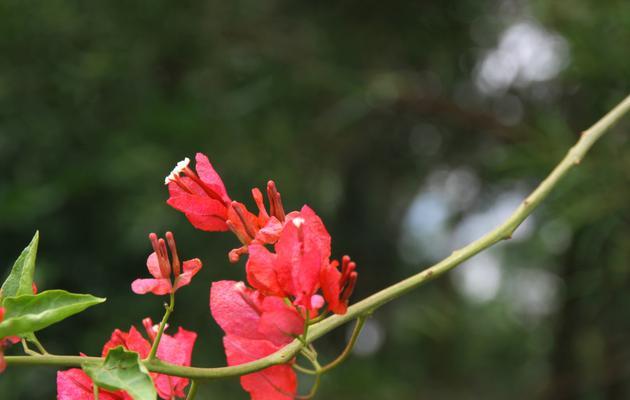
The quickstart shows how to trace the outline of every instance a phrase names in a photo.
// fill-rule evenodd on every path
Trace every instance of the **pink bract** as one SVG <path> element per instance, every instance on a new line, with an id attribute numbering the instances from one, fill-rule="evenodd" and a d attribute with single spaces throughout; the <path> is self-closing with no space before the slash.
<path id="1" fill-rule="evenodd" d="M 188 331 L 180 327 L 175 335 L 163 334 L 157 352 L 157 358 L 178 365 L 189 366 L 191 362 L 192 352 L 197 335 L 195 332 Z M 93 400 L 92 380 L 81 369 L 71 369 L 66 371 L 59 371 L 57 375 L 57 382 L 58 400 Z M 102 354 L 104 358 L 110 349 L 123 345 L 127 349 L 138 353 L 141 358 L 146 358 L 150 352 L 151 344 L 133 325 L 127 333 L 118 329 L 113 332 L 109 340 L 103 347 Z M 185 397 L 184 389 L 190 381 L 185 378 L 168 376 L 163 374 L 150 373 L 159 397 L 165 400 Z M 112 392 L 99 390 L 99 398 L 109 400 L 125 400 L 132 398 L 122 391 Z M 153 329 L 151 319 L 145 319 L 147 328 Z M 152 340 L 154 333 L 148 329 L 147 333 Z"/>
<path id="2" fill-rule="evenodd" d="M 242 282 L 228 281 L 213 282 L 210 298 L 210 306 L 213 317 L 226 334 L 223 341 L 225 348 L 228 365 L 236 365 L 256 360 L 273 353 L 291 341 L 303 331 L 304 319 L 291 307 L 287 306 L 280 297 L 266 297 L 258 291 L 247 288 Z M 292 399 L 297 389 L 297 376 L 289 364 L 272 367 L 241 377 L 241 386 L 251 394 L 252 399 L 279 400 Z"/>

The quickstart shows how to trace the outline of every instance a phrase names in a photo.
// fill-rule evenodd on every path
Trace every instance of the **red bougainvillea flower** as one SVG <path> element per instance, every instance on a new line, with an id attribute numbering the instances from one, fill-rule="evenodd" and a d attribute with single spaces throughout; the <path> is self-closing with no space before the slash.
<path id="1" fill-rule="evenodd" d="M 280 195 L 273 181 L 269 181 L 267 185 L 267 193 L 269 204 L 269 212 L 265 207 L 261 191 L 256 188 L 252 190 L 252 195 L 258 208 L 258 215 L 249 212 L 244 204 L 231 200 L 227 193 L 224 183 L 211 164 L 207 156 L 201 153 L 196 153 L 196 172 L 189 167 L 190 159 L 186 158 L 177 164 L 170 174 L 165 178 L 165 184 L 168 185 L 170 195 L 167 203 L 184 214 L 195 228 L 207 231 L 225 231 L 230 229 L 237 237 L 243 246 L 230 251 L 229 258 L 231 262 L 237 262 L 241 255 L 246 254 L 248 250 L 247 246 L 252 242 L 272 244 L 277 240 L 285 218 L 285 214 Z"/>
<path id="2" fill-rule="evenodd" d="M 190 366 L 192 352 L 197 335 L 195 332 L 187 331 L 180 327 L 177 333 L 172 336 L 165 334 L 161 338 L 157 352 L 157 358 L 177 365 Z M 80 369 L 71 369 L 66 371 L 59 371 L 57 375 L 57 382 L 58 400 L 93 400 L 93 388 L 91 379 Z M 133 325 L 127 333 L 117 329 L 113 332 L 110 339 L 103 347 L 102 356 L 106 356 L 109 350 L 122 345 L 126 349 L 139 353 L 141 358 L 145 358 L 150 354 L 151 344 Z M 188 379 L 184 378 L 168 376 L 162 374 L 150 373 L 158 394 L 163 399 L 168 400 L 185 397 L 184 389 L 188 384 Z M 112 392 L 99 389 L 99 399 L 114 400 L 126 400 L 132 398 L 122 391 Z M 151 341 L 153 341 L 157 330 L 150 319 L 146 317 L 143 324 Z"/>
<path id="3" fill-rule="evenodd" d="M 137 294 L 144 294 L 150 292 L 157 295 L 164 295 L 174 292 L 180 288 L 189 284 L 193 276 L 201 269 L 202 265 L 201 261 L 197 258 L 185 261 L 181 266 L 173 234 L 170 232 L 166 232 L 166 242 L 162 238 L 158 239 L 156 233 L 151 233 L 149 236 L 154 252 L 150 254 L 147 260 L 147 268 L 154 279 L 138 279 L 133 282 L 131 286 L 133 292 Z M 168 242 L 172 261 L 169 258 L 166 245 Z M 171 281 L 173 275 L 174 282 Z"/>
<path id="4" fill-rule="evenodd" d="M 8 336 L 10 337 L 0 338 L 0 374 L 6 369 L 6 362 L 4 359 L 4 350 L 11 345 L 19 342 L 20 338 L 16 336 Z M 0 322 L 2 322 L 4 318 L 5 310 L 3 307 L 0 307 Z"/>
<path id="5" fill-rule="evenodd" d="M 211 314 L 225 333 L 223 341 L 226 353 L 228 365 L 237 365 L 259 359 L 273 353 L 281 348 L 303 332 L 304 320 L 292 307 L 287 306 L 280 297 L 268 297 L 257 291 L 247 288 L 242 282 L 228 281 L 213 282 L 211 290 L 210 301 Z M 290 364 L 271 367 L 240 377 L 242 387 L 251 395 L 252 400 L 286 400 L 294 398 L 297 388 L 297 377 Z"/>
<path id="6" fill-rule="evenodd" d="M 196 153 L 196 173 L 189 166 L 190 160 L 186 158 L 178 164 L 165 179 L 165 184 L 168 185 L 170 196 L 167 203 L 174 208 L 184 213 L 194 227 L 207 231 L 228 231 L 227 218 L 227 210 L 231 201 L 227 193 L 223 182 L 205 155 Z"/>
<path id="7" fill-rule="evenodd" d="M 295 298 L 295 304 L 300 305 L 310 310 L 320 308 L 323 302 L 320 295 L 315 295 L 320 286 L 321 269 L 329 264 L 331 238 L 320 219 L 309 206 L 305 206 L 298 212 L 294 212 L 289 214 L 275 247 L 276 253 L 270 252 L 265 246 L 254 243 L 249 246 L 250 255 L 246 267 L 248 280 L 251 285 L 266 295 Z"/>

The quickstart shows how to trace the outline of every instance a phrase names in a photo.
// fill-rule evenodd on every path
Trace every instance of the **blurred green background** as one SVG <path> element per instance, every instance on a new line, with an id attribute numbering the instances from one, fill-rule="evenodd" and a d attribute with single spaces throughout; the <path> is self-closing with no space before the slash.
<path id="1" fill-rule="evenodd" d="M 177 161 L 198 151 L 208 154 L 226 182 L 230 196 L 252 205 L 248 190 L 275 178 L 289 210 L 309 203 L 323 218 L 333 237 L 333 255 L 350 254 L 358 262 L 360 274 L 356 301 L 429 265 L 498 224 L 556 163 L 581 132 L 630 92 L 630 2 L 625 0 L 517 1 L 251 1 L 1 1 L 0 5 L 0 270 L 4 275 L 37 228 L 42 232 L 36 280 L 40 289 L 60 288 L 107 297 L 108 302 L 41 332 L 40 338 L 54 354 L 98 353 L 113 329 L 139 325 L 143 317 L 161 318 L 161 302 L 153 296 L 134 296 L 128 287 L 133 279 L 146 275 L 145 260 L 150 250 L 147 233 L 174 230 L 183 257 L 201 257 L 205 266 L 191 286 L 179 292 L 178 306 L 171 324 L 200 332 L 193 363 L 202 366 L 224 366 L 221 333 L 208 314 L 208 291 L 211 280 L 243 278 L 243 265 L 230 266 L 226 254 L 237 242 L 229 235 L 195 231 L 181 214 L 168 207 L 163 179 Z M 518 231 L 514 239 L 474 258 L 460 269 L 382 308 L 370 320 L 353 358 L 324 378 L 319 399 L 630 399 L 630 124 L 627 119 L 609 134 Z M 49 399 L 55 396 L 55 369 L 10 367 L 0 378 L 0 399 Z M 210 382 L 201 388 L 201 399 L 247 399 L 236 379 Z M 324 358 L 336 356 L 347 334 L 346 328 L 335 331 L 318 344 Z M 302 379 L 301 392 L 308 391 L 308 379 Z"/>

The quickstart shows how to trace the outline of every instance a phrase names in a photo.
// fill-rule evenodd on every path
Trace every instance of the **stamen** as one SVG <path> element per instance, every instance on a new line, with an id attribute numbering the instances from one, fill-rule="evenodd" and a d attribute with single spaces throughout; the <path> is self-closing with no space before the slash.
<path id="1" fill-rule="evenodd" d="M 285 217 L 285 213 L 283 207 L 280 194 L 277 190 L 274 180 L 269 180 L 267 186 L 267 193 L 270 204 L 270 215 L 275 216 L 279 221 L 284 222 Z"/>
<path id="2" fill-rule="evenodd" d="M 177 163 L 175 167 L 168 176 L 165 177 L 165 185 L 167 185 L 171 182 L 176 181 L 176 178 L 183 172 L 185 168 L 187 168 L 190 162 L 190 160 L 187 156 L 185 159 Z"/>
<path id="3" fill-rule="evenodd" d="M 188 186 L 182 178 L 181 176 L 176 176 L 174 181 L 181 189 L 190 194 L 194 194 L 193 193 L 192 189 Z"/>
<path id="4" fill-rule="evenodd" d="M 352 262 L 351 263 L 351 259 L 348 255 L 344 255 L 342 259 L 342 270 L 341 268 L 342 275 L 340 279 L 341 285 L 343 285 L 348 278 L 348 276 L 356 267 L 356 263 Z"/>
<path id="5" fill-rule="evenodd" d="M 159 264 L 162 275 L 162 278 L 169 278 L 171 273 L 171 268 L 166 247 L 164 239 L 159 238 L 158 243 L 160 252 L 158 255 Z"/>
<path id="6" fill-rule="evenodd" d="M 340 300 L 345 303 L 347 303 L 354 290 L 356 283 L 358 275 L 357 273 L 353 271 L 349 276 L 348 279 L 348 283 L 341 296 L 340 295 Z"/>
<path id="7" fill-rule="evenodd" d="M 248 236 L 251 238 L 248 243 L 255 238 L 257 229 L 254 227 L 252 227 L 250 221 L 246 218 L 245 214 L 247 211 L 244 205 L 235 201 L 233 201 L 231 205 L 237 214 Z"/>
<path id="8" fill-rule="evenodd" d="M 305 221 L 304 218 L 299 217 L 292 219 L 292 223 L 298 228 L 300 228 Z"/>
<path id="9" fill-rule="evenodd" d="M 190 167 L 185 167 L 182 171 L 184 175 L 193 180 L 196 184 L 200 186 L 205 193 L 210 197 L 218 201 L 227 206 L 227 204 L 219 194 L 218 194 L 197 176 L 197 175 Z"/>
<path id="10" fill-rule="evenodd" d="M 180 263 L 177 250 L 175 241 L 172 232 L 168 231 L 165 235 L 171 254 L 173 273 L 175 278 L 179 277 L 181 271 L 180 268 Z"/>
<path id="11" fill-rule="evenodd" d="M 151 318 L 147 317 L 142 320 L 142 323 L 144 327 L 144 328 L 152 343 L 154 340 L 157 332 L 153 330 L 153 322 Z"/>
<path id="12" fill-rule="evenodd" d="M 246 237 L 244 237 L 242 232 L 238 229 L 234 222 L 228 219 L 227 221 L 226 219 L 226 223 L 228 227 L 235 235 L 243 245 L 247 245 L 250 241 L 248 241 Z"/>
<path id="13" fill-rule="evenodd" d="M 269 218 L 269 215 L 266 210 L 264 205 L 263 196 L 261 192 L 258 188 L 253 188 L 252 191 L 252 196 L 256 204 L 259 211 L 259 217 L 262 221 L 261 220 L 261 225 L 265 225 Z"/>
<path id="14" fill-rule="evenodd" d="M 152 247 L 154 251 L 158 257 L 159 259 L 159 247 L 158 243 L 157 234 L 153 233 L 150 233 L 149 236 L 150 242 L 151 240 Z"/>
<path id="15" fill-rule="evenodd" d="M 244 246 L 230 250 L 228 254 L 228 258 L 230 263 L 234 264 L 238 262 L 240 258 L 241 255 L 246 254 L 247 254 L 248 250 L 247 246 L 245 244 Z"/>

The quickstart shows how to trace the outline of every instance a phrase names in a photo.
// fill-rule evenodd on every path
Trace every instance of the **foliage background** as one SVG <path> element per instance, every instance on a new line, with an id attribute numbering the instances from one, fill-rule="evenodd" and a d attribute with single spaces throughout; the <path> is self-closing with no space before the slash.
<path id="1" fill-rule="evenodd" d="M 146 316 L 161 318 L 161 303 L 152 297 L 131 295 L 130 281 L 146 274 L 144 260 L 150 250 L 147 233 L 174 230 L 183 255 L 205 261 L 200 277 L 181 293 L 173 323 L 200 332 L 193 363 L 210 367 L 224 365 L 220 333 L 207 311 L 209 281 L 243 277 L 243 266 L 230 266 L 225 253 L 235 244 L 230 236 L 195 231 L 180 214 L 166 206 L 162 178 L 178 160 L 199 150 L 209 154 L 235 199 L 248 199 L 250 188 L 275 178 L 290 209 L 307 202 L 321 214 L 333 236 L 333 254 L 351 254 L 360 264 L 358 299 L 419 270 L 495 225 L 554 165 L 582 131 L 630 91 L 630 3 L 622 0 L 520 1 L 251 1 L 27 1 L 7 0 L 0 3 L 0 267 L 4 274 L 37 228 L 42 232 L 37 277 L 39 288 L 59 288 L 109 297 L 109 302 L 47 330 L 39 335 L 53 353 L 97 353 L 115 327 L 126 329 Z M 385 307 L 373 317 L 354 358 L 324 378 L 319 398 L 374 399 L 627 399 L 630 395 L 630 145 L 627 120 L 598 145 L 514 238 L 449 275 Z M 54 369 L 15 367 L 0 377 L 0 397 L 7 400 L 54 398 Z M 199 398 L 246 398 L 235 379 L 204 384 Z M 338 330 L 321 342 L 322 352 L 331 358 L 340 348 L 346 332 Z"/>

